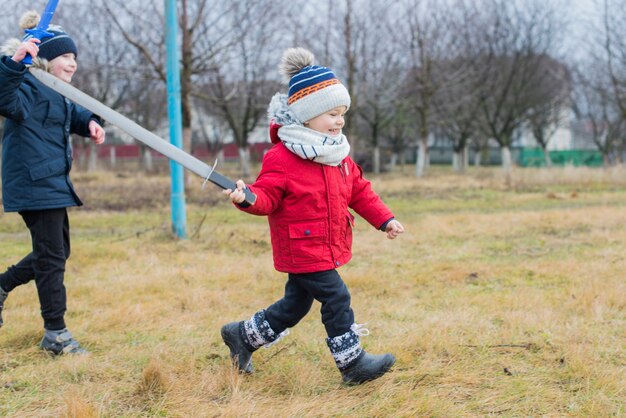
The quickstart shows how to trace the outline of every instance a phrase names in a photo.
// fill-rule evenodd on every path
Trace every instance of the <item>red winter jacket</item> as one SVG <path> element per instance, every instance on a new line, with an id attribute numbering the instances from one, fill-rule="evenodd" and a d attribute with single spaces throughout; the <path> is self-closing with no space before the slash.
<path id="1" fill-rule="evenodd" d="M 240 210 L 257 215 L 267 215 L 269 220 L 275 270 L 291 273 L 308 273 L 329 270 L 345 264 L 351 259 L 353 216 L 347 209 L 351 208 L 377 229 L 394 217 L 392 213 L 372 189 L 369 181 L 363 178 L 361 168 L 349 157 L 345 158 L 339 166 L 329 166 L 302 159 L 287 149 L 277 137 L 278 125 L 272 125 L 271 133 L 272 142 L 276 143 L 265 155 L 260 172 L 254 184 L 247 186 L 258 196 L 255 204 L 248 207 L 237 206 Z"/>

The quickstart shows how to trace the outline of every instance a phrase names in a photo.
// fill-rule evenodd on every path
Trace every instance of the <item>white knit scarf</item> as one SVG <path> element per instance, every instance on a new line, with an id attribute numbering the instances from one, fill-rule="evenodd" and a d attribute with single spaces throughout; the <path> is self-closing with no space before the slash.
<path id="1" fill-rule="evenodd" d="M 310 160 L 319 163 L 331 166 L 336 166 L 340 164 L 343 159 L 347 157 L 350 151 L 350 145 L 345 135 L 329 136 L 301 125 L 295 124 L 282 126 L 278 131 L 278 135 L 286 148 L 301 158 Z"/>

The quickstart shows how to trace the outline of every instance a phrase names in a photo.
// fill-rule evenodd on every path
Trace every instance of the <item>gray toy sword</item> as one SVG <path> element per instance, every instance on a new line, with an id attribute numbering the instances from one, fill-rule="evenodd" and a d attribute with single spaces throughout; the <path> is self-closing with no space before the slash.
<path id="1" fill-rule="evenodd" d="M 212 167 L 168 142 L 129 119 L 67 83 L 40 69 L 30 68 L 29 71 L 41 82 L 73 102 L 85 108 L 121 129 L 129 135 L 172 160 L 180 164 L 187 169 L 221 188 L 234 190 L 236 186 L 235 182 L 215 171 Z M 256 201 L 256 196 L 248 188 L 244 189 L 245 197 L 245 202 L 251 205 Z"/>

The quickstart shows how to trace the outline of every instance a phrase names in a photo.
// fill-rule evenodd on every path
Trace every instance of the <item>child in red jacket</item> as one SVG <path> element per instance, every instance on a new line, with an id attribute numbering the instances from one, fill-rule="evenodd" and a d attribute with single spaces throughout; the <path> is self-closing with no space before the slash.
<path id="1" fill-rule="evenodd" d="M 236 190 L 223 191 L 241 210 L 255 215 L 268 216 L 275 268 L 288 274 L 284 297 L 267 308 L 256 313 L 248 320 L 226 324 L 221 331 L 223 340 L 230 349 L 230 355 L 242 372 L 252 372 L 251 354 L 260 347 L 269 345 L 285 334 L 308 313 L 315 298 L 321 303 L 322 320 L 328 334 L 327 343 L 345 383 L 357 384 L 380 377 L 396 362 L 392 354 L 372 355 L 361 349 L 359 336 L 370 333 L 355 323 L 348 290 L 336 269 L 350 260 L 354 218 L 347 208 L 354 210 L 376 228 L 386 232 L 389 239 L 393 239 L 405 230 L 363 177 L 361 168 L 349 157 L 350 146 L 342 131 L 345 114 L 351 103 L 349 93 L 328 67 L 313 66 L 313 53 L 301 48 L 285 50 L 280 70 L 289 83 L 289 94 L 276 94 L 272 99 L 268 112 L 271 119 L 270 135 L 275 145 L 264 157 L 261 171 L 256 182 L 248 187 L 258 197 L 253 205 L 244 203 L 244 181 L 238 180 Z"/>

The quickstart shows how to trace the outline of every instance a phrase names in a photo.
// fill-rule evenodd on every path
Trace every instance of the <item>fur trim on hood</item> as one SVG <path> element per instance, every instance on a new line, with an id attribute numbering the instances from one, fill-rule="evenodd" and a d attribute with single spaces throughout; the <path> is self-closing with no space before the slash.
<path id="1" fill-rule="evenodd" d="M 268 109 L 268 114 L 269 120 L 274 122 L 274 123 L 282 126 L 295 124 L 298 125 L 303 125 L 303 123 L 297 119 L 289 107 L 288 102 L 288 98 L 287 94 L 277 93 L 271 99 Z"/>
<path id="2" fill-rule="evenodd" d="M 4 43 L 0 48 L 0 55 L 5 55 L 11 57 L 14 55 L 22 41 L 16 38 L 11 38 Z M 49 72 L 49 64 L 47 60 L 39 57 L 34 57 L 32 67 L 41 69 L 45 71 Z"/>

